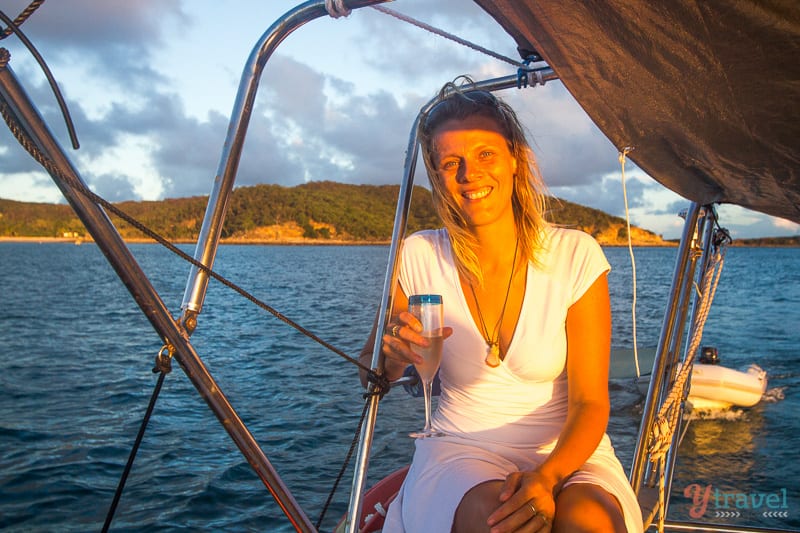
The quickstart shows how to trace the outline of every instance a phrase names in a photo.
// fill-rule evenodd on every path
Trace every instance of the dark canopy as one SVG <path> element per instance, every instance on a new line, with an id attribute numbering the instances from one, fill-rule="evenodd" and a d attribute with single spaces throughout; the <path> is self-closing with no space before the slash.
<path id="1" fill-rule="evenodd" d="M 686 198 L 703 203 L 731 203 L 800 223 L 800 4 L 798 0 L 755 1 L 751 0 L 475 0 L 515 39 L 522 55 L 534 49 L 546 60 L 590 117 L 618 148 L 635 147 L 628 157 L 657 181 Z"/>

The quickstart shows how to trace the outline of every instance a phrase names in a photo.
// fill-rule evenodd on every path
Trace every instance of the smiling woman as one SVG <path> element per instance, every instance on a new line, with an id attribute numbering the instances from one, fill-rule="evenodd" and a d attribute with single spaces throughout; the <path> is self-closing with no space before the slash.
<path id="1" fill-rule="evenodd" d="M 406 311 L 410 294 L 442 294 L 446 332 L 440 369 L 441 397 L 431 425 L 441 436 L 417 439 L 415 455 L 404 484 L 388 511 L 383 531 L 479 532 L 534 531 L 642 531 L 639 506 L 605 432 L 609 413 L 608 380 L 611 323 L 606 275 L 610 267 L 598 244 L 586 233 L 549 226 L 544 220 L 544 188 L 522 128 L 512 108 L 488 93 L 462 90 L 452 82 L 441 90 L 438 102 L 422 120 L 420 140 L 436 206 L 445 228 L 418 232 L 404 240 L 391 320 L 381 339 L 387 379 L 396 380 L 408 365 L 422 362 L 415 351 L 427 345 L 418 320 Z M 374 329 L 361 355 L 366 363 L 378 334 Z"/>

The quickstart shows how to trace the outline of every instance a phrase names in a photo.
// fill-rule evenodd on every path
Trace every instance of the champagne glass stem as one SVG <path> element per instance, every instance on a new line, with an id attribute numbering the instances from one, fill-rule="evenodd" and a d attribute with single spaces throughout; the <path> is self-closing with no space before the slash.
<path id="1" fill-rule="evenodd" d="M 423 432 L 429 434 L 432 432 L 431 421 L 432 384 L 433 380 L 423 380 L 423 387 L 425 410 L 425 426 Z"/>

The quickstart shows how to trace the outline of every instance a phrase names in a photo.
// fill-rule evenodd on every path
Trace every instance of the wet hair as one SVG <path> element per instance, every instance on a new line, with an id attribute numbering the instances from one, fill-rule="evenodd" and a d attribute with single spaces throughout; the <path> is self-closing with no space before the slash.
<path id="1" fill-rule="evenodd" d="M 462 77 L 444 85 L 438 94 L 437 101 L 421 119 L 419 135 L 423 158 L 432 190 L 433 205 L 448 232 L 459 272 L 470 280 L 482 283 L 483 275 L 476 253 L 477 243 L 453 198 L 448 194 L 436 170 L 434 137 L 438 128 L 449 120 L 461 120 L 475 116 L 485 117 L 495 122 L 506 140 L 511 154 L 517 161 L 517 170 L 514 176 L 512 203 L 520 254 L 523 259 L 537 263 L 537 253 L 543 246 L 543 230 L 547 225 L 544 216 L 546 205 L 546 187 L 542 179 L 533 153 L 525 136 L 525 132 L 514 111 L 508 104 L 487 91 L 471 89 L 463 89 L 456 83 L 462 79 L 468 84 L 473 84 L 468 78 Z"/>

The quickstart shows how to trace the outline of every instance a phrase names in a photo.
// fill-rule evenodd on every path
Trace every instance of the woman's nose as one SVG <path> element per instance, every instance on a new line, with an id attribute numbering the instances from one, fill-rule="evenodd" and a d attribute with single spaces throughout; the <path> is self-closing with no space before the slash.
<path id="1" fill-rule="evenodd" d="M 473 162 L 469 161 L 468 159 L 464 159 L 461 163 L 459 178 L 459 182 L 466 183 L 474 181 L 480 178 L 480 174 L 478 166 Z"/>

